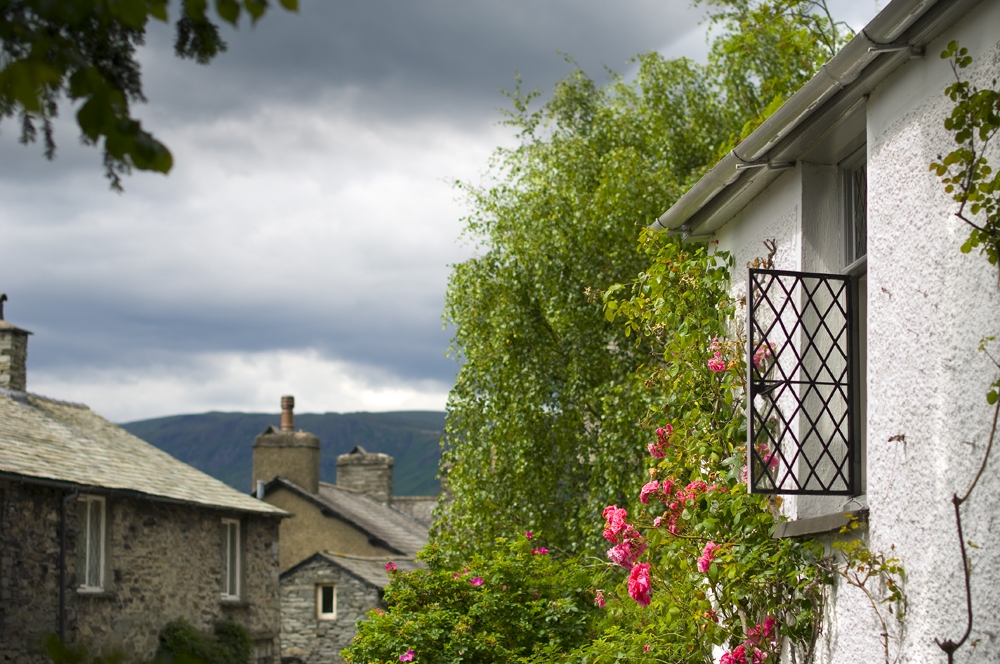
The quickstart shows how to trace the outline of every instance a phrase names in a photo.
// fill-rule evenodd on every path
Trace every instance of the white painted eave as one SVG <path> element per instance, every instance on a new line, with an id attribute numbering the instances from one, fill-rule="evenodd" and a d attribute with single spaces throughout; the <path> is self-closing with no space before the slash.
<path id="1" fill-rule="evenodd" d="M 685 237 L 710 235 L 751 198 L 779 175 L 781 170 L 795 164 L 806 148 L 832 124 L 838 121 L 891 72 L 913 57 L 922 54 L 924 46 L 981 0 L 893 0 L 810 80 L 731 152 L 720 161 L 653 223 L 652 227 L 682 233 Z"/>

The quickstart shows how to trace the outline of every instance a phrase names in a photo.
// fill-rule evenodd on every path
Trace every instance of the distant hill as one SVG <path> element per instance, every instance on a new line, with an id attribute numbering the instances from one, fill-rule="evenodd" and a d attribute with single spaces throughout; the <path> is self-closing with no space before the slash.
<path id="1" fill-rule="evenodd" d="M 439 482 L 436 478 L 441 452 L 440 441 L 443 432 L 445 413 L 430 411 L 405 411 L 407 412 L 295 414 L 295 428 L 317 435 L 321 442 L 321 480 L 333 483 L 336 477 L 336 457 L 360 445 L 370 452 L 381 452 L 394 456 L 394 493 L 398 495 L 436 495 L 439 491 Z M 270 425 L 280 426 L 280 414 L 210 412 L 202 414 L 182 415 L 130 422 L 119 426 L 179 459 L 241 491 L 251 491 L 252 440 Z"/>

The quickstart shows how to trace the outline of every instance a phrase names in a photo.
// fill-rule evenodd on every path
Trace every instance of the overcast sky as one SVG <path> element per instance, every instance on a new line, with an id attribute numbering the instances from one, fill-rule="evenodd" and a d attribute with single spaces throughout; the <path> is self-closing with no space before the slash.
<path id="1" fill-rule="evenodd" d="M 19 146 L 15 123 L 0 123 L 0 291 L 8 294 L 5 319 L 29 331 L 28 390 L 52 397 L 83 402 L 115 422 L 211 410 L 276 411 L 281 394 L 295 394 L 299 412 L 442 409 L 458 365 L 445 355 L 451 333 L 442 329 L 441 313 L 449 266 L 471 255 L 459 239 L 464 206 L 452 184 L 456 180 L 479 182 L 494 148 L 513 143 L 509 130 L 497 125 L 501 88 L 512 89 L 516 70 L 527 87 L 547 91 L 572 69 L 558 53 L 571 55 L 600 82 L 604 66 L 627 74 L 630 55 L 651 50 L 703 59 L 706 51 L 702 9 L 681 0 L 493 0 L 302 0 L 297 15 L 274 8 L 255 28 L 223 29 L 230 48 L 206 68 L 172 56 L 172 28 L 153 23 L 141 56 L 147 102 L 133 111 L 172 150 L 175 165 L 169 176 L 139 173 L 125 179 L 123 196 L 109 191 L 96 150 L 79 146 L 71 109 L 65 107 L 57 127 L 58 158 L 47 163 L 38 146 Z M 838 15 L 860 28 L 878 9 L 873 0 L 837 0 Z"/>

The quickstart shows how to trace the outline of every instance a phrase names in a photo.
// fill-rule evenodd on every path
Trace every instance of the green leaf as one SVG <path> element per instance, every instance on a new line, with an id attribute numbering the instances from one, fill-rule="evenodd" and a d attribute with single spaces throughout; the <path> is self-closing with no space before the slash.
<path id="1" fill-rule="evenodd" d="M 237 23 L 241 10 L 241 6 L 237 0 L 216 0 L 216 10 L 220 17 L 227 22 L 235 26 Z"/>

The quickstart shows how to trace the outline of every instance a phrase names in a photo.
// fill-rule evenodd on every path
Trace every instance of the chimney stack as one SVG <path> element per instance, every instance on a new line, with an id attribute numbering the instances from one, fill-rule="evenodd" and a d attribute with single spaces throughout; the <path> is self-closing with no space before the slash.
<path id="1" fill-rule="evenodd" d="M 336 486 L 362 491 L 385 505 L 391 505 L 393 490 L 393 480 L 394 458 L 384 453 L 368 453 L 362 446 L 355 446 L 350 453 L 338 456 L 337 461 L 337 473 Z"/>
<path id="2" fill-rule="evenodd" d="M 281 397 L 281 431 L 294 431 L 294 415 L 293 411 L 295 402 L 294 401 L 294 396 L 288 395 Z"/>
<path id="3" fill-rule="evenodd" d="M 269 483 L 278 476 L 284 477 L 312 494 L 317 494 L 319 490 L 319 475 L 320 445 L 319 439 L 313 434 L 294 430 L 293 412 L 294 400 L 293 396 L 282 396 L 281 401 L 282 409 L 280 431 L 271 426 L 255 438 L 253 449 L 253 463 L 251 488 L 256 488 L 258 482 Z"/>
<path id="4" fill-rule="evenodd" d="M 26 364 L 28 335 L 32 333 L 17 327 L 3 320 L 3 302 L 8 299 L 6 294 L 0 294 L 0 388 L 15 391 L 26 391 Z"/>

